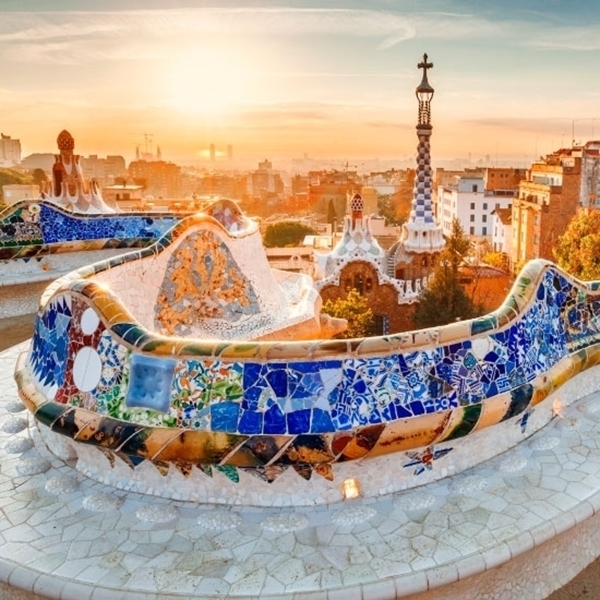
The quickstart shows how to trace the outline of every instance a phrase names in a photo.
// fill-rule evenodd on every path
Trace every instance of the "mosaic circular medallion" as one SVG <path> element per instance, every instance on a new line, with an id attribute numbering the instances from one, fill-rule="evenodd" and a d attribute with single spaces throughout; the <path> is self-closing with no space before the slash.
<path id="1" fill-rule="evenodd" d="M 26 437 L 16 437 L 11 439 L 4 445 L 4 449 L 7 453 L 12 454 L 21 454 L 27 451 L 33 447 L 33 442 L 30 438 Z"/>
<path id="2" fill-rule="evenodd" d="M 139 507 L 135 513 L 137 518 L 141 521 L 151 523 L 164 523 L 178 518 L 179 514 L 177 508 L 168 504 L 160 503 L 162 504 L 150 504 Z"/>
<path id="3" fill-rule="evenodd" d="M 96 493 L 86 496 L 83 500 L 83 507 L 88 510 L 95 512 L 110 512 L 118 509 L 122 503 L 121 499 L 113 495 L 104 493 Z"/>
<path id="4" fill-rule="evenodd" d="M 59 475 L 51 478 L 47 481 L 44 487 L 47 492 L 56 495 L 70 493 L 76 491 L 79 487 L 79 482 L 75 478 L 64 475 Z"/>
<path id="5" fill-rule="evenodd" d="M 352 525 L 365 522 L 374 517 L 378 513 L 374 508 L 366 506 L 358 506 L 340 510 L 333 515 L 332 520 L 336 525 Z"/>
<path id="6" fill-rule="evenodd" d="M 307 517 L 305 515 L 295 514 L 290 514 L 288 515 L 276 515 L 266 518 L 261 524 L 262 528 L 268 531 L 285 532 L 295 531 L 307 527 L 309 522 Z"/>
<path id="7" fill-rule="evenodd" d="M 73 379 L 75 384 L 80 391 L 85 392 L 91 391 L 97 386 L 100 381 L 102 370 L 102 362 L 98 353 L 94 348 L 88 347 L 83 347 L 76 354 L 73 365 Z"/>
<path id="8" fill-rule="evenodd" d="M 6 420 L 2 425 L 2 431 L 6 433 L 17 433 L 26 429 L 28 425 L 28 421 L 26 418 L 18 417 L 14 417 Z"/>
<path id="9" fill-rule="evenodd" d="M 242 523 L 242 519 L 240 515 L 226 511 L 212 511 L 201 514 L 197 519 L 197 524 L 205 529 L 216 530 L 225 530 L 234 529 Z"/>
<path id="10" fill-rule="evenodd" d="M 100 322 L 99 318 L 94 309 L 90 307 L 85 310 L 82 314 L 80 324 L 82 332 L 86 335 L 89 335 L 95 332 Z"/>

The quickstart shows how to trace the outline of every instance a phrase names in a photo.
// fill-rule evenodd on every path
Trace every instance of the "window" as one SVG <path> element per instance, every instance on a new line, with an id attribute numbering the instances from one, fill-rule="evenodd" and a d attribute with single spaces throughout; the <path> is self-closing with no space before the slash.
<path id="1" fill-rule="evenodd" d="M 469 231 L 470 235 L 474 235 L 475 231 L 474 232 L 474 228 L 475 227 L 471 226 Z"/>
<path id="2" fill-rule="evenodd" d="M 389 333 L 389 325 L 387 316 L 383 315 L 373 315 L 373 319 L 372 326 L 369 332 L 369 335 L 374 336 L 384 335 Z"/>
<path id="3" fill-rule="evenodd" d="M 474 222 L 475 221 L 475 217 L 472 213 L 470 216 L 470 222 Z"/>
<path id="4" fill-rule="evenodd" d="M 483 226 L 485 227 L 482 227 L 482 235 L 487 235 L 487 227 Z"/>
<path id="5" fill-rule="evenodd" d="M 358 292 L 358 293 L 362 295 L 363 293 L 363 284 L 364 282 L 362 274 L 356 274 L 354 278 L 354 287 Z"/>
<path id="6" fill-rule="evenodd" d="M 472 192 L 477 193 L 478 189 L 478 188 L 477 184 L 472 184 Z"/>
<path id="7" fill-rule="evenodd" d="M 470 208 L 471 210 L 475 210 L 475 203 L 470 203 Z"/>
<path id="8" fill-rule="evenodd" d="M 482 222 L 485 223 L 487 222 L 487 215 L 482 215 Z"/>
<path id="9" fill-rule="evenodd" d="M 488 208 L 488 207 L 487 203 L 483 203 L 483 210 L 487 210 Z"/>

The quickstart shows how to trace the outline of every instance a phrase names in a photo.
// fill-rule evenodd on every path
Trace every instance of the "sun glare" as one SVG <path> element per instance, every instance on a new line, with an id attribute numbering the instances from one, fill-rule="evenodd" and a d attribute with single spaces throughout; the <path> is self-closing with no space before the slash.
<path id="1" fill-rule="evenodd" d="M 250 71 L 243 65 L 239 55 L 227 48 L 208 47 L 191 51 L 177 51 L 177 58 L 171 62 L 165 75 L 165 97 L 166 103 L 179 111 L 208 117 L 226 114 L 236 105 L 244 102 L 244 92 L 248 85 Z"/>

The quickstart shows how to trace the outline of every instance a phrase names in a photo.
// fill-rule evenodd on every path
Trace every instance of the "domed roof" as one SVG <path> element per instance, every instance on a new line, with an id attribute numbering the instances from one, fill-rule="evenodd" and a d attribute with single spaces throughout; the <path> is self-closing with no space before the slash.
<path id="1" fill-rule="evenodd" d="M 362 212 L 364 209 L 364 200 L 363 200 L 361 195 L 357 193 L 352 197 L 350 204 L 350 207 L 352 212 Z"/>
<path id="2" fill-rule="evenodd" d="M 57 142 L 59 150 L 63 151 L 64 150 L 74 150 L 74 138 L 66 129 L 60 132 L 57 138 Z"/>

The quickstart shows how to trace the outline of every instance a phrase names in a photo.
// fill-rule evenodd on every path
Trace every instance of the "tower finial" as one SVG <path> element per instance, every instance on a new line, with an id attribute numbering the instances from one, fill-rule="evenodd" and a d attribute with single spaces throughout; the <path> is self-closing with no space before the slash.
<path id="1" fill-rule="evenodd" d="M 421 82 L 415 91 L 419 104 L 419 114 L 418 127 L 422 127 L 430 128 L 431 113 L 430 104 L 434 94 L 434 89 L 428 81 L 427 74 L 427 70 L 433 68 L 433 63 L 428 62 L 428 55 L 424 53 L 422 62 L 418 63 L 417 67 L 423 70 L 423 76 Z"/>
<path id="2" fill-rule="evenodd" d="M 427 81 L 427 69 L 432 68 L 434 67 L 433 63 L 428 62 L 428 57 L 427 53 L 424 53 L 422 62 L 418 63 L 417 67 L 420 69 L 423 69 L 424 73 L 423 74 L 423 81 Z"/>

